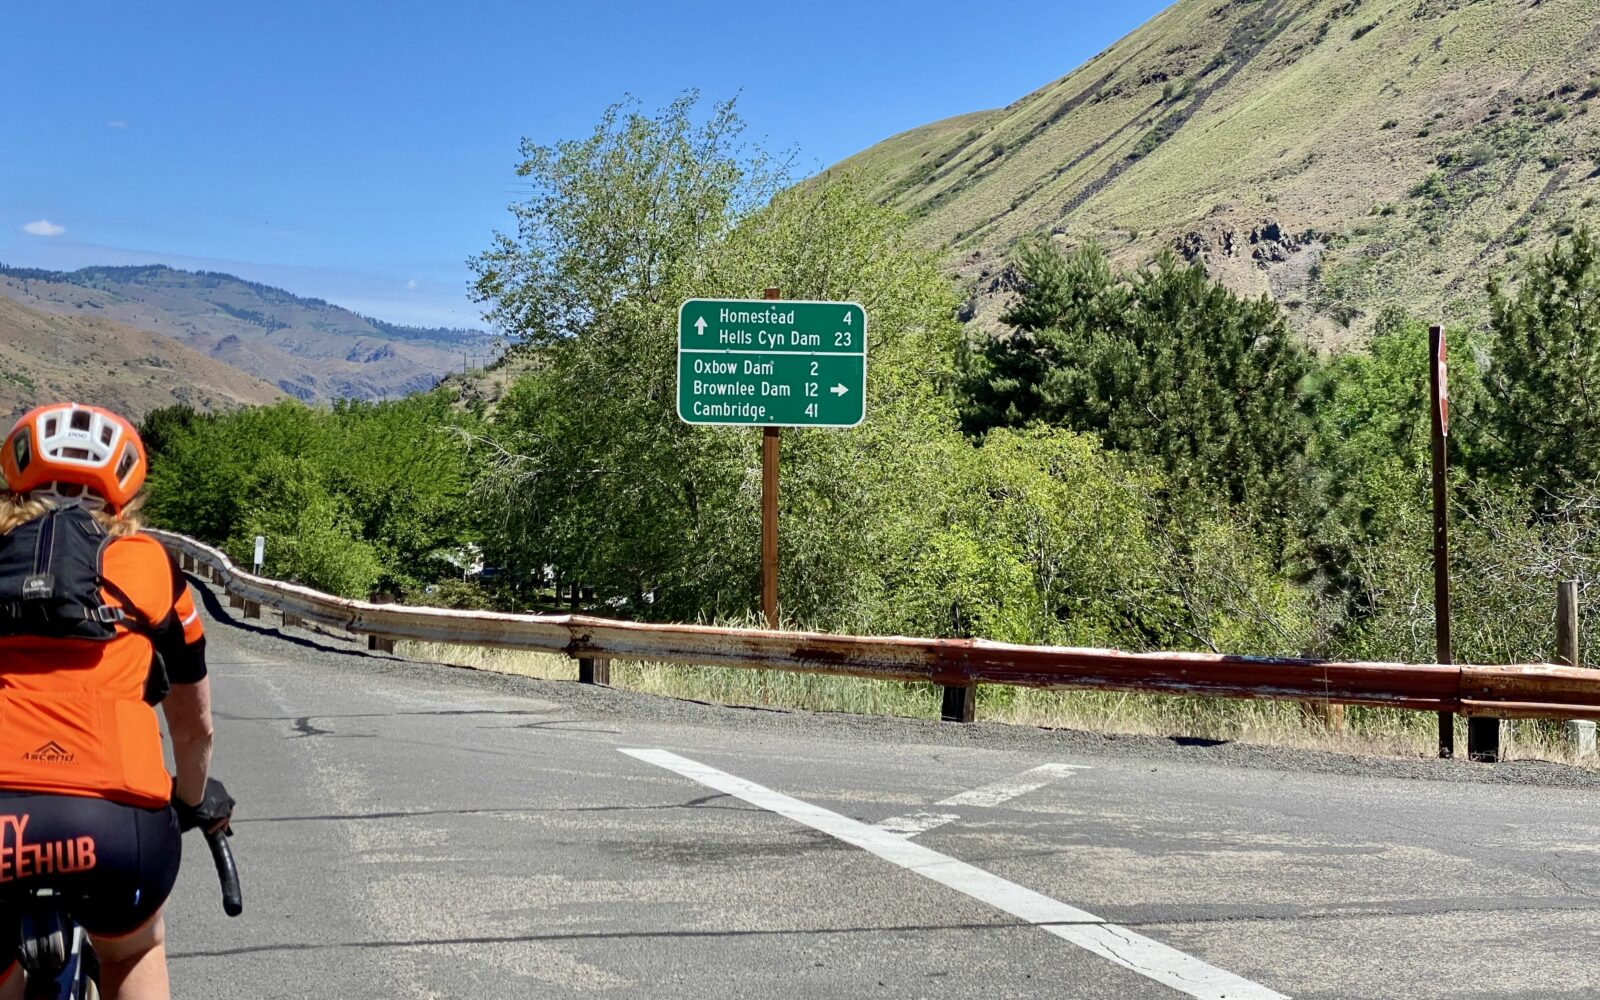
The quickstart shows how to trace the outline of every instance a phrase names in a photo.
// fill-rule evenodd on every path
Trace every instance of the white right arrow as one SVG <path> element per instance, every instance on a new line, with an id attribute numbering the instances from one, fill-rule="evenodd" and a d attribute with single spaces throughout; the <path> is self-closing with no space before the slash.
<path id="1" fill-rule="evenodd" d="M 695 326 L 698 335 L 703 336 L 707 325 L 706 319 L 702 316 L 697 319 Z"/>
<path id="2" fill-rule="evenodd" d="M 837 396 L 842 396 L 848 392 L 848 388 L 842 384 L 838 384 L 833 387 L 831 387 L 829 391 Z"/>

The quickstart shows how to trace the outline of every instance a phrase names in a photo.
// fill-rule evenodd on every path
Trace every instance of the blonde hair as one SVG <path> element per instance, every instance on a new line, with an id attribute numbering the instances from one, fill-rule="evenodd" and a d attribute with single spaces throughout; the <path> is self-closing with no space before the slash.
<path id="1" fill-rule="evenodd" d="M 43 500 L 32 498 L 26 494 L 15 494 L 0 489 L 0 534 L 4 534 L 42 515 L 50 509 L 51 505 Z M 113 538 L 125 537 L 141 530 L 144 525 L 141 513 L 143 494 L 136 497 L 119 512 L 114 514 L 105 510 L 92 510 L 93 518 Z"/>

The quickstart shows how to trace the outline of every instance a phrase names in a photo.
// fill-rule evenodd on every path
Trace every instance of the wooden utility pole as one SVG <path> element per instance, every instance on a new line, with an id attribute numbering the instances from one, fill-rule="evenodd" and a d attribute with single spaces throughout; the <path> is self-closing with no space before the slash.
<path id="1" fill-rule="evenodd" d="M 762 452 L 762 522 L 761 529 L 762 551 L 761 567 L 762 575 L 762 608 L 767 628 L 775 630 L 779 628 L 778 596 L 778 499 L 779 483 L 780 427 L 766 425 L 763 429 Z M 778 300 L 781 294 L 779 287 L 770 287 L 763 292 L 765 300 Z"/>
<path id="2" fill-rule="evenodd" d="M 1559 582 L 1556 618 L 1557 636 L 1557 662 L 1567 666 L 1579 666 L 1579 623 L 1577 607 L 1578 601 L 1578 580 L 1568 580 Z"/>
<path id="3" fill-rule="evenodd" d="M 1448 392 L 1445 365 L 1445 342 L 1442 326 L 1430 326 L 1430 386 L 1431 414 L 1434 593 L 1436 624 L 1436 661 L 1441 664 L 1452 664 L 1450 621 L 1447 466 L 1446 439 L 1448 428 Z M 1454 753 L 1454 714 L 1441 711 L 1438 715 L 1438 753 L 1441 758 L 1451 758 Z"/>
<path id="4" fill-rule="evenodd" d="M 1557 663 L 1573 667 L 1580 666 L 1579 641 L 1578 580 L 1568 580 L 1559 582 L 1556 616 Z M 1570 720 L 1565 723 L 1565 731 L 1570 749 L 1580 758 L 1592 756 L 1596 749 L 1596 726 L 1592 720 Z"/>

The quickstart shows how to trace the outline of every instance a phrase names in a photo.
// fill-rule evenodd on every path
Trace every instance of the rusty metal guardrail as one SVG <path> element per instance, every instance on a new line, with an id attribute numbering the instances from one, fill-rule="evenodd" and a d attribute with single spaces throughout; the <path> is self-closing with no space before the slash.
<path id="1" fill-rule="evenodd" d="M 620 659 L 802 672 L 943 685 L 945 718 L 971 721 L 974 686 L 991 684 L 1347 704 L 1504 718 L 1600 719 L 1600 671 L 1540 663 L 1502 666 L 1340 662 L 1297 658 L 1024 646 L 977 640 L 874 637 L 626 622 L 573 614 L 531 615 L 387 605 L 341 598 L 243 572 L 218 550 L 180 535 L 152 530 L 189 571 L 204 569 L 213 581 L 248 605 L 265 605 L 305 620 L 367 636 L 542 651 L 569 656 L 588 664 Z"/>

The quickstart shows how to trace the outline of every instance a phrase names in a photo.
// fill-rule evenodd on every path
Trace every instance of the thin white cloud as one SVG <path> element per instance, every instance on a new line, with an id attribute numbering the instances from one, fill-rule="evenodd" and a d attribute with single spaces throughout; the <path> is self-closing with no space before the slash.
<path id="1" fill-rule="evenodd" d="M 110 120 L 105 123 L 108 128 L 119 129 L 124 129 L 128 128 L 128 123 L 124 120 Z"/>
<path id="2" fill-rule="evenodd" d="M 410 291 L 415 291 L 417 288 L 417 280 L 413 278 L 406 281 L 406 288 Z"/>
<path id="3" fill-rule="evenodd" d="M 61 235 L 66 232 L 66 228 L 42 219 L 22 225 L 22 231 L 29 235 L 41 237 L 52 237 Z"/>

